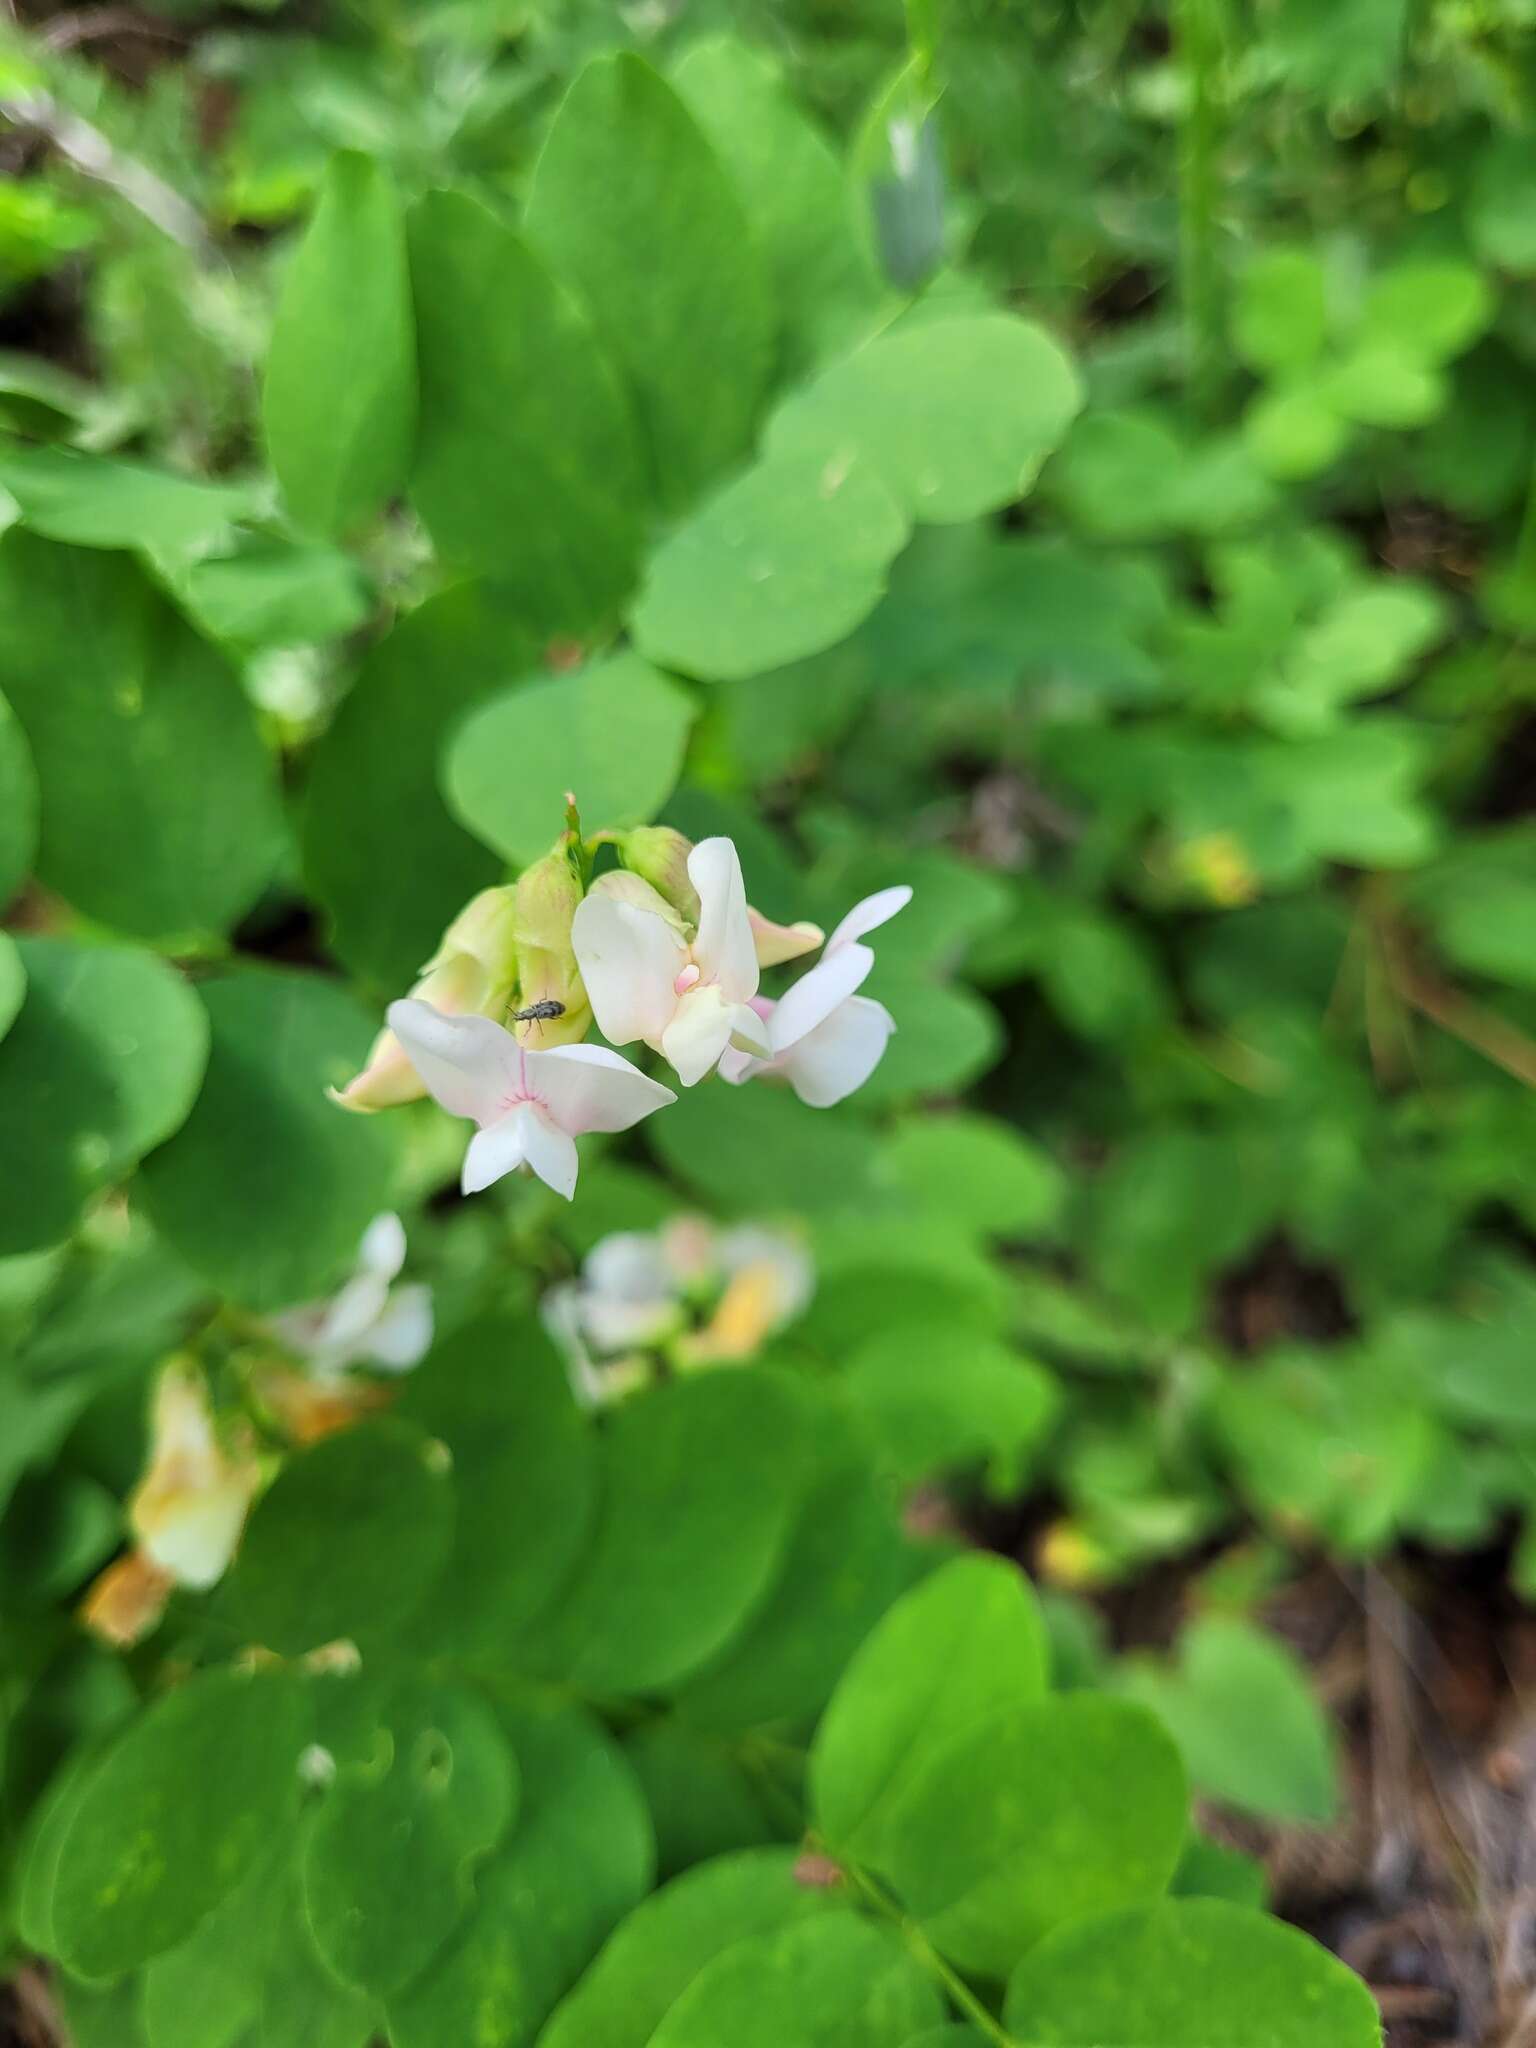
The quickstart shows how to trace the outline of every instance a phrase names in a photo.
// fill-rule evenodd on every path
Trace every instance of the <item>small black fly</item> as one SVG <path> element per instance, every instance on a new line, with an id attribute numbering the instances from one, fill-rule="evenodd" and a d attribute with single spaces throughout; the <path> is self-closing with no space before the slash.
<path id="1" fill-rule="evenodd" d="M 552 999 L 543 999 L 523 1008 L 510 1012 L 513 1022 L 546 1022 L 555 1020 L 565 1014 L 566 1006 L 562 1002 Z"/>

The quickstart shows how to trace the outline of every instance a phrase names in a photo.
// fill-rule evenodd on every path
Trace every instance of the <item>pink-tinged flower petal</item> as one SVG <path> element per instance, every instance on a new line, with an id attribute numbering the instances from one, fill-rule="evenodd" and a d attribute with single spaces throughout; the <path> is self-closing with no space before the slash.
<path id="1" fill-rule="evenodd" d="M 862 944 L 850 943 L 834 951 L 829 947 L 819 962 L 794 984 L 776 1006 L 770 1029 L 771 1050 L 775 1058 L 787 1052 L 823 1023 L 838 1006 L 858 990 L 875 965 L 873 951 Z"/>
<path id="2" fill-rule="evenodd" d="M 814 950 L 822 944 L 825 935 L 820 927 L 805 920 L 786 926 L 768 919 L 749 905 L 748 911 L 759 968 L 768 968 L 786 963 Z"/>
<path id="3" fill-rule="evenodd" d="M 685 1087 L 693 1086 L 715 1068 L 730 1042 L 738 1011 L 719 986 L 711 983 L 692 989 L 677 1002 L 673 1018 L 662 1035 L 661 1050 Z"/>
<path id="4" fill-rule="evenodd" d="M 461 1190 L 467 1196 L 481 1191 L 515 1170 L 526 1161 L 525 1141 L 533 1107 L 525 1102 L 520 1102 L 480 1129 L 471 1140 L 464 1158 L 461 1177 Z"/>
<path id="5" fill-rule="evenodd" d="M 596 1021 L 605 1038 L 622 1045 L 638 1039 L 657 1044 L 677 1005 L 673 985 L 687 951 L 680 936 L 665 918 L 605 891 L 600 881 L 578 906 L 572 923 L 571 941 Z"/>
<path id="6" fill-rule="evenodd" d="M 894 885 L 874 893 L 854 906 L 833 931 L 826 948 L 827 955 L 858 939 L 887 922 L 910 903 L 914 891 L 907 885 Z"/>
<path id="7" fill-rule="evenodd" d="M 721 1058 L 718 1071 L 722 1079 L 733 1085 L 740 1085 L 757 1074 L 767 1070 L 769 1062 L 739 1051 L 729 1045 Z"/>
<path id="8" fill-rule="evenodd" d="M 389 1005 L 387 1019 L 434 1098 L 452 1114 L 472 1118 L 483 1125 L 495 1120 L 504 1101 L 516 1086 L 519 1056 L 517 1044 L 506 1030 L 488 1018 L 478 1016 L 446 1017 L 420 1001 L 405 998 Z"/>
<path id="9" fill-rule="evenodd" d="M 731 1035 L 729 1049 L 745 1052 L 750 1056 L 766 1058 L 771 1055 L 772 1047 L 767 1027 L 755 1003 L 734 1005 L 731 1015 Z"/>
<path id="10" fill-rule="evenodd" d="M 818 1027 L 803 1038 L 778 1062 L 801 1101 L 814 1108 L 831 1107 L 862 1086 L 878 1066 L 896 1024 L 882 1004 L 857 995 L 847 998 Z"/>
<path id="11" fill-rule="evenodd" d="M 757 993 L 759 978 L 758 958 L 738 854 L 729 838 L 715 837 L 696 844 L 688 860 L 688 873 L 700 899 L 700 916 L 692 953 L 708 979 L 717 982 L 729 1003 L 744 1003 Z"/>
<path id="12" fill-rule="evenodd" d="M 605 1046 L 579 1045 L 527 1053 L 528 1082 L 561 1129 L 574 1136 L 584 1132 L 617 1132 L 626 1130 L 655 1110 L 677 1101 L 675 1091 L 641 1073 L 633 1064 Z"/>

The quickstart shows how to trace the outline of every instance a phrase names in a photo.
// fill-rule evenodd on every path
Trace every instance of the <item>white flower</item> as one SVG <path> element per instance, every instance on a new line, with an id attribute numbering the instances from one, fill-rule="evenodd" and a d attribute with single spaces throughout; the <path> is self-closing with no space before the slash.
<path id="1" fill-rule="evenodd" d="M 831 934 L 820 959 L 775 1005 L 760 1001 L 757 1007 L 767 1026 L 770 1056 L 761 1060 L 730 1050 L 720 1062 L 723 1078 L 737 1084 L 758 1074 L 785 1078 L 802 1101 L 815 1108 L 831 1107 L 863 1085 L 877 1067 L 896 1024 L 882 1004 L 857 993 L 874 966 L 873 950 L 861 942 L 864 935 L 890 920 L 912 899 L 912 888 L 901 884 L 877 892 L 854 907 Z"/>
<path id="2" fill-rule="evenodd" d="M 651 1368 L 643 1353 L 661 1350 L 679 1367 L 743 1361 L 753 1356 L 772 1333 L 805 1310 L 814 1289 L 814 1266 L 802 1243 L 790 1236 L 754 1223 L 719 1232 L 700 1216 L 677 1216 L 655 1233 L 621 1232 L 599 1241 L 587 1256 L 578 1279 L 549 1290 L 541 1304 L 546 1326 L 569 1360 L 578 1397 L 591 1406 L 648 1381 Z M 702 1327 L 690 1328 L 690 1311 L 707 1313 Z"/>
<path id="3" fill-rule="evenodd" d="M 696 844 L 686 859 L 687 873 L 700 905 L 692 938 L 681 914 L 641 876 L 618 870 L 599 878 L 574 914 L 572 942 L 596 1020 L 605 1037 L 620 1045 L 641 1039 L 668 1059 L 684 1086 L 691 1086 L 713 1070 L 730 1045 L 767 1056 L 769 1045 L 751 1001 L 758 989 L 759 963 L 738 855 L 730 839 L 715 837 Z"/>
<path id="4" fill-rule="evenodd" d="M 482 1190 L 519 1166 L 525 1166 L 567 1200 L 574 1194 L 579 1169 L 575 1138 L 585 1132 L 620 1132 L 677 1098 L 672 1090 L 646 1077 L 629 1062 L 609 1049 L 582 1044 L 529 1051 L 499 1025 L 484 1016 L 444 1017 L 424 1003 L 407 999 L 389 1005 L 388 1021 L 433 1097 L 452 1114 L 472 1119 L 480 1127 L 466 1151 L 461 1184 L 466 1195 Z"/>
<path id="5" fill-rule="evenodd" d="M 315 1379 L 334 1379 L 356 1364 L 368 1364 L 392 1372 L 405 1372 L 417 1364 L 430 1347 L 433 1335 L 432 1290 L 424 1282 L 392 1287 L 406 1256 L 405 1230 L 398 1216 L 385 1212 L 374 1219 L 364 1234 L 353 1274 L 333 1298 L 279 1313 L 269 1319 L 269 1326 L 290 1350 L 302 1356 Z"/>
<path id="6" fill-rule="evenodd" d="M 243 1448 L 227 1449 L 217 1433 L 202 1377 L 174 1364 L 164 1370 L 157 1385 L 152 1420 L 150 1465 L 128 1504 L 128 1519 L 141 1552 L 175 1582 L 199 1590 L 211 1587 L 223 1575 L 233 1555 L 261 1474 L 255 1456 Z"/>

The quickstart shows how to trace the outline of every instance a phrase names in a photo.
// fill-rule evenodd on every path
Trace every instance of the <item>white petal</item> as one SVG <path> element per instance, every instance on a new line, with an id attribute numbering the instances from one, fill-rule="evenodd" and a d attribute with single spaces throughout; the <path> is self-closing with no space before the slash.
<path id="1" fill-rule="evenodd" d="M 825 948 L 828 954 L 857 939 L 887 922 L 910 903 L 913 893 L 910 885 L 895 885 L 876 892 L 855 905 L 834 930 Z"/>
<path id="2" fill-rule="evenodd" d="M 750 1056 L 729 1045 L 720 1060 L 718 1070 L 722 1078 L 733 1085 L 740 1085 L 765 1068 L 769 1062 Z"/>
<path id="3" fill-rule="evenodd" d="M 770 1037 L 773 1055 L 778 1056 L 792 1048 L 818 1027 L 861 986 L 875 964 L 873 951 L 862 944 L 848 943 L 835 951 L 829 946 L 818 963 L 793 984 L 777 1004 L 771 1020 Z"/>
<path id="4" fill-rule="evenodd" d="M 542 1110 L 528 1106 L 524 1136 L 526 1161 L 534 1173 L 553 1191 L 568 1200 L 573 1198 L 578 1178 L 578 1155 L 574 1138 Z"/>
<path id="5" fill-rule="evenodd" d="M 425 1283 L 410 1283 L 394 1290 L 384 1313 L 368 1334 L 365 1355 L 368 1361 L 381 1369 L 397 1372 L 410 1371 L 425 1355 L 433 1342 L 434 1318 L 431 1287 Z"/>
<path id="6" fill-rule="evenodd" d="M 671 1018 L 677 1002 L 673 984 L 687 953 L 681 938 L 663 917 L 603 892 L 600 882 L 579 904 L 572 922 L 571 941 L 598 1027 L 611 1042 L 624 1045 L 640 1038 L 656 1044 Z"/>
<path id="7" fill-rule="evenodd" d="M 461 1178 L 462 1191 L 466 1196 L 481 1191 L 525 1163 L 525 1128 L 532 1118 L 532 1106 L 525 1102 L 518 1104 L 476 1133 L 465 1154 Z"/>
<path id="8" fill-rule="evenodd" d="M 528 1081 L 557 1124 L 572 1136 L 585 1132 L 619 1132 L 630 1128 L 648 1114 L 677 1100 L 674 1090 L 646 1076 L 630 1062 L 609 1048 L 583 1044 L 527 1053 Z"/>
<path id="9" fill-rule="evenodd" d="M 675 1016 L 662 1036 L 661 1049 L 684 1086 L 694 1085 L 712 1071 L 729 1045 L 737 1014 L 736 1007 L 725 999 L 722 989 L 711 983 L 693 989 L 677 1005 Z"/>
<path id="10" fill-rule="evenodd" d="M 164 1505 L 139 1531 L 141 1549 L 164 1571 L 181 1584 L 195 1590 L 207 1590 L 221 1578 L 233 1556 L 249 1507 L 250 1489 L 240 1478 L 232 1477 L 203 1492 L 186 1495 Z"/>
<path id="11" fill-rule="evenodd" d="M 582 1265 L 582 1283 L 585 1293 L 628 1303 L 653 1303 L 671 1298 L 675 1291 L 672 1274 L 665 1256 L 662 1239 L 657 1234 L 635 1231 L 611 1233 L 592 1248 Z"/>
<path id="12" fill-rule="evenodd" d="M 447 1017 L 419 1001 L 403 999 L 388 1006 L 388 1021 L 432 1095 L 449 1112 L 487 1124 L 495 1120 L 506 1097 L 516 1089 L 520 1049 L 509 1033 L 489 1018 L 478 1016 Z"/>
<path id="13" fill-rule="evenodd" d="M 879 1063 L 895 1024 L 888 1011 L 880 1003 L 855 995 L 839 1006 L 825 1021 L 803 1039 L 783 1058 L 783 1069 L 800 1100 L 818 1109 L 832 1106 L 862 1086 Z"/>
<path id="14" fill-rule="evenodd" d="M 758 959 L 739 858 L 732 840 L 716 836 L 696 844 L 687 861 L 689 877 L 699 895 L 701 910 L 692 954 L 707 978 L 718 983 L 730 1003 L 746 1002 L 756 993 L 759 981 Z"/>
<path id="15" fill-rule="evenodd" d="M 316 1369 L 337 1372 L 362 1354 L 364 1340 L 384 1313 L 389 1293 L 388 1280 L 373 1273 L 361 1270 L 333 1297 L 309 1345 L 303 1347 Z"/>
<path id="16" fill-rule="evenodd" d="M 734 1005 L 731 1014 L 731 1035 L 729 1048 L 755 1057 L 766 1058 L 770 1056 L 772 1049 L 767 1026 L 755 1003 Z"/>
<path id="17" fill-rule="evenodd" d="M 359 1270 L 375 1274 L 386 1281 L 393 1280 L 399 1273 L 405 1261 L 407 1246 L 405 1230 L 400 1217 L 392 1212 L 384 1212 L 374 1218 L 365 1232 L 360 1245 L 357 1263 Z"/>

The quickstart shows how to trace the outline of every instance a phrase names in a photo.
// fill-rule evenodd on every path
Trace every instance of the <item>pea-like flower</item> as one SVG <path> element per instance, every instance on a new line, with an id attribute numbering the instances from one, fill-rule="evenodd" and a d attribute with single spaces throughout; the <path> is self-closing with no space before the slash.
<path id="1" fill-rule="evenodd" d="M 202 1591 L 219 1581 L 232 1558 L 261 1474 L 254 1452 L 237 1436 L 221 1437 L 201 1374 L 173 1362 L 161 1373 L 153 1403 L 150 1464 L 128 1504 L 128 1521 L 142 1552 L 177 1583 Z"/>
<path id="2" fill-rule="evenodd" d="M 686 860 L 686 874 L 698 901 L 697 919 L 691 921 L 643 877 L 623 869 L 599 877 L 578 908 L 572 924 L 572 943 L 596 1021 L 605 1038 L 619 1045 L 641 1040 L 666 1057 L 684 1086 L 692 1086 L 715 1068 L 730 1045 L 766 1058 L 771 1047 L 752 1003 L 759 985 L 758 951 L 737 852 L 731 840 L 717 836 L 694 845 Z"/>
<path id="3" fill-rule="evenodd" d="M 625 1058 L 606 1048 L 581 1043 L 531 1051 L 491 1019 L 480 1016 L 445 1017 L 423 1002 L 404 998 L 388 1007 L 388 1022 L 429 1092 L 449 1113 L 473 1120 L 479 1127 L 466 1152 L 462 1175 L 463 1192 L 476 1193 L 523 1166 L 568 1200 L 574 1195 L 578 1171 L 576 1137 L 587 1132 L 621 1132 L 677 1098 L 672 1090 L 646 1077 Z"/>
<path id="4" fill-rule="evenodd" d="M 878 1065 L 896 1024 L 882 1004 L 857 993 L 874 966 L 874 952 L 861 940 L 904 908 L 913 896 L 910 886 L 896 885 L 877 892 L 856 905 L 833 931 L 819 960 L 775 1004 L 761 999 L 754 1005 L 766 1026 L 769 1044 L 767 1057 L 746 1056 L 733 1049 L 719 1063 L 724 1079 L 738 1084 L 758 1075 L 783 1078 L 807 1106 L 831 1107 L 864 1084 Z"/>
<path id="5" fill-rule="evenodd" d="M 333 1380 L 358 1363 L 395 1373 L 408 1371 L 420 1361 L 433 1341 L 432 1289 L 424 1282 L 393 1286 L 406 1258 L 405 1230 L 398 1215 L 386 1213 L 376 1216 L 363 1235 L 353 1273 L 335 1295 L 326 1300 L 283 1311 L 268 1318 L 268 1326 L 287 1348 L 302 1358 L 314 1378 Z"/>

